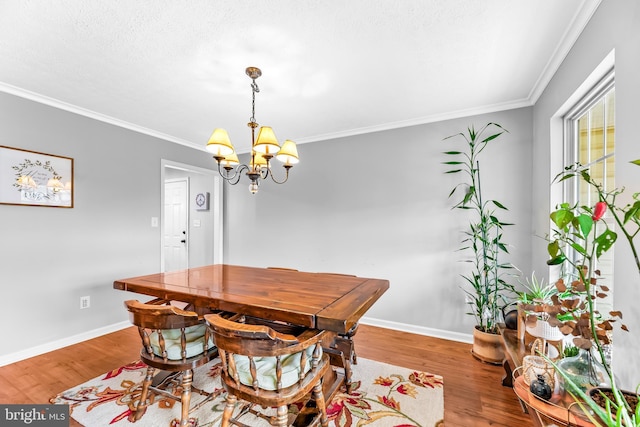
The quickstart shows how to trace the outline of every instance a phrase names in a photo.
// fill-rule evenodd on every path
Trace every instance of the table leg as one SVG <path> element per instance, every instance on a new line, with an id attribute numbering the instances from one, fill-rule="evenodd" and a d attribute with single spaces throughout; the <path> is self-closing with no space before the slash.
<path id="1" fill-rule="evenodd" d="M 508 387 L 513 387 L 513 374 L 512 370 L 511 365 L 507 358 L 503 361 L 503 366 L 505 373 L 505 374 L 502 380 L 502 385 Z"/>

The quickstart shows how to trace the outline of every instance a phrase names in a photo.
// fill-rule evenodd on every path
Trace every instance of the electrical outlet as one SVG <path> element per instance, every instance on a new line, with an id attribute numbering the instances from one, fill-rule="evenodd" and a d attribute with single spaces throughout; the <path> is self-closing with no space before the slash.
<path id="1" fill-rule="evenodd" d="M 90 296 L 84 296 L 80 297 L 80 309 L 85 309 L 90 307 Z"/>

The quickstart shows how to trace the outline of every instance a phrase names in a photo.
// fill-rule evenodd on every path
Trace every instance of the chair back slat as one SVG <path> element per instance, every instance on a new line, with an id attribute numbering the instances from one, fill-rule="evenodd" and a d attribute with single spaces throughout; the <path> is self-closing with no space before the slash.
<path id="1" fill-rule="evenodd" d="M 125 301 L 125 305 L 129 313 L 131 323 L 138 327 L 142 341 L 144 356 L 151 360 L 158 359 L 166 363 L 170 360 L 168 351 L 166 334 L 170 331 L 179 334 L 173 342 L 179 342 L 179 354 L 181 363 L 187 361 L 187 328 L 202 324 L 201 320 L 195 312 L 183 310 L 171 305 L 159 305 L 154 302 L 148 304 L 133 300 Z M 211 333 L 206 327 L 203 345 L 203 351 L 208 351 L 212 348 L 209 344 Z M 159 348 L 155 352 L 153 347 L 156 343 Z M 157 337 L 152 340 L 152 336 Z"/>
<path id="2" fill-rule="evenodd" d="M 259 390 L 259 377 L 266 374 L 258 369 L 255 358 L 259 358 L 263 364 L 266 358 L 273 358 L 273 371 L 270 375 L 274 376 L 276 391 L 283 388 L 284 357 L 300 353 L 297 357 L 289 361 L 289 368 L 294 367 L 298 373 L 297 382 L 302 382 L 309 370 L 315 372 L 322 358 L 321 342 L 324 335 L 323 331 L 305 329 L 303 333 L 298 336 L 279 332 L 266 325 L 242 323 L 227 319 L 217 314 L 207 314 L 205 318 L 210 327 L 222 361 L 222 371 L 240 387 L 241 377 L 238 371 L 238 356 L 248 364 L 248 372 L 250 377 L 249 386 L 255 390 Z M 291 365 L 296 362 L 296 366 Z"/>

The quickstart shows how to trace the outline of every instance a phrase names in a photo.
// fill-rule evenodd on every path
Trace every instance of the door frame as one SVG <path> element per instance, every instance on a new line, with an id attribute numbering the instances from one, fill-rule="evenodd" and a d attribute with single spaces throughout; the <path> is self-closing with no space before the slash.
<path id="1" fill-rule="evenodd" d="M 212 241 L 213 251 L 213 258 L 214 264 L 222 264 L 224 259 L 223 248 L 223 186 L 222 179 L 216 171 L 165 159 L 161 159 L 161 170 L 160 225 L 159 231 L 160 239 L 160 251 L 161 271 L 164 271 L 164 227 L 165 223 L 164 206 L 165 197 L 164 193 L 165 177 L 165 169 L 170 168 L 182 170 L 187 172 L 206 175 L 212 177 L 212 191 L 210 197 L 210 208 L 213 214 L 213 225 L 214 233 Z M 189 212 L 189 207 L 186 211 Z"/>

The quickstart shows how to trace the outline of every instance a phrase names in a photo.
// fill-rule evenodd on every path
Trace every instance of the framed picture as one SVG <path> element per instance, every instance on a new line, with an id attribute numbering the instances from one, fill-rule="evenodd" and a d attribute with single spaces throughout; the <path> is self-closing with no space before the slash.
<path id="1" fill-rule="evenodd" d="M 73 182 L 74 163 L 72 158 L 26 150 L 4 146 L 0 146 L 0 204 L 73 208 L 74 199 Z"/>
<path id="2" fill-rule="evenodd" d="M 209 209 L 209 192 L 203 192 L 196 194 L 195 198 L 196 210 L 201 211 L 208 211 Z"/>

